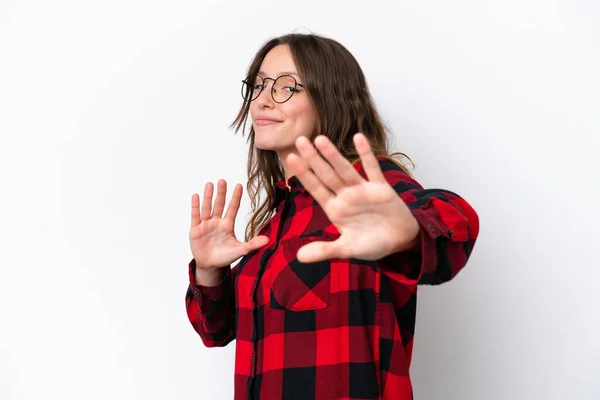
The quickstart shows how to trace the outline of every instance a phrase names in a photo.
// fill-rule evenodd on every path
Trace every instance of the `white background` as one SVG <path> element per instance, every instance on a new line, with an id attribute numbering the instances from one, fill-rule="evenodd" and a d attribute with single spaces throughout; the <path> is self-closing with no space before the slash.
<path id="1" fill-rule="evenodd" d="M 205 349 L 186 318 L 184 300 L 187 283 L 189 204 L 192 192 L 201 192 L 206 182 L 225 178 L 232 185 L 246 182 L 246 139 L 228 129 L 241 103 L 240 84 L 251 57 L 267 38 L 296 30 L 323 34 L 344 43 L 363 66 L 379 109 L 394 132 L 394 149 L 408 153 L 418 165 L 414 175 L 425 186 L 446 188 L 462 194 L 476 209 L 481 217 L 481 234 L 469 265 L 452 283 L 421 290 L 412 373 L 417 399 L 495 400 L 500 399 L 600 399 L 600 217 L 600 169 L 597 158 L 600 147 L 600 3 L 594 0 L 411 1 L 327 2 L 140 0 L 68 1 L 2 0 L 0 8 L 0 399 L 232 399 L 234 344 L 222 349 Z M 245 197 L 235 230 L 241 238 L 250 204 Z"/>

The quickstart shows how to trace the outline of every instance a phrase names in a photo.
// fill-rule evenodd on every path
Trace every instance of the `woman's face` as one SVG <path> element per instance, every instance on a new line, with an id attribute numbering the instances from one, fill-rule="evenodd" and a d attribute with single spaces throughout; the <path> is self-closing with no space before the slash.
<path id="1" fill-rule="evenodd" d="M 273 78 L 263 82 L 266 86 L 255 100 L 251 102 L 250 110 L 255 136 L 254 142 L 256 147 L 265 150 L 272 150 L 278 153 L 280 159 L 284 160 L 287 154 L 296 153 L 295 140 L 301 136 L 312 137 L 317 128 L 317 116 L 303 87 L 297 87 L 300 91 L 293 94 L 290 99 L 283 103 L 277 103 L 271 96 L 271 89 L 275 79 L 282 75 L 292 75 L 298 83 L 302 83 L 299 76 L 288 45 L 279 45 L 271 50 L 263 60 L 258 74 L 263 78 Z"/>

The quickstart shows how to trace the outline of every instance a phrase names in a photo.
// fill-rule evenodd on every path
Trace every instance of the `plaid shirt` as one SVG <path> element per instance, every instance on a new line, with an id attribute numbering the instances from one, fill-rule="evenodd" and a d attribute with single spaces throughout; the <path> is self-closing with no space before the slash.
<path id="1" fill-rule="evenodd" d="M 345 399 L 412 399 L 412 388 L 409 373 L 412 352 L 418 284 L 438 284 L 451 280 L 465 265 L 477 238 L 479 227 L 478 216 L 467 202 L 454 193 L 443 190 L 425 190 L 392 162 L 380 159 L 380 165 L 387 180 L 409 207 L 420 224 L 420 247 L 418 251 L 392 254 L 377 261 L 354 259 L 337 259 L 305 264 L 296 259 L 297 250 L 305 244 L 319 240 L 332 241 L 340 236 L 318 204 L 294 176 L 288 180 L 289 190 L 282 179 L 277 183 L 275 204 L 276 212 L 260 234 L 271 238 L 267 245 L 243 257 L 235 268 L 230 268 L 222 283 L 215 287 L 204 287 L 194 284 L 195 262 L 189 264 L 189 287 L 185 298 L 190 322 L 207 347 L 224 346 L 236 338 L 235 377 L 235 400 L 315 399 L 320 400 Z M 365 178 L 361 165 L 354 167 Z"/>

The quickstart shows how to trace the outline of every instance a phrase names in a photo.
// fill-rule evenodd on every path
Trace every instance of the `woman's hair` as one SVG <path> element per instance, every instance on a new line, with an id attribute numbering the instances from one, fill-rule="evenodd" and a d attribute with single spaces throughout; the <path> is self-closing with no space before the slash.
<path id="1" fill-rule="evenodd" d="M 395 155 L 405 158 L 412 164 L 409 158 L 403 153 L 390 154 L 388 132 L 375 107 L 368 88 L 365 77 L 357 61 L 345 47 L 335 40 L 312 34 L 300 34 L 294 33 L 274 38 L 266 42 L 257 53 L 249 66 L 247 76 L 256 76 L 263 61 L 270 50 L 279 45 L 288 45 L 307 95 L 316 113 L 320 126 L 317 132 L 327 136 L 342 154 L 355 165 L 360 160 L 353 143 L 354 133 L 361 132 L 367 137 L 375 157 L 388 159 L 410 174 L 404 163 L 394 160 Z M 251 200 L 252 217 L 246 227 L 245 236 L 246 241 L 256 236 L 269 220 L 272 215 L 276 183 L 285 177 L 276 151 L 260 149 L 254 146 L 255 132 L 251 125 L 249 132 L 248 179 L 247 190 Z M 245 130 L 251 102 L 245 101 L 232 125 L 236 132 Z M 265 188 L 267 198 L 261 202 L 260 195 L 260 188 Z"/>

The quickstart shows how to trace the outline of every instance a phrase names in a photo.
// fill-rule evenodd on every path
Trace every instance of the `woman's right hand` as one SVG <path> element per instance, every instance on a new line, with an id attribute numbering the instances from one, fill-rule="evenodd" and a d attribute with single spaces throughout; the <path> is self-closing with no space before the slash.
<path id="1" fill-rule="evenodd" d="M 226 214 L 222 217 L 226 199 L 227 185 L 226 181 L 221 179 L 218 183 L 216 200 L 213 207 L 212 202 L 214 187 L 210 181 L 205 187 L 202 207 L 200 211 L 199 195 L 195 193 L 192 197 L 192 204 L 190 238 L 191 251 L 195 260 L 197 269 L 212 270 L 229 266 L 232 262 L 253 250 L 260 248 L 268 243 L 268 236 L 257 236 L 245 243 L 237 240 L 234 230 L 235 221 L 242 197 L 242 184 L 236 184 Z"/>

